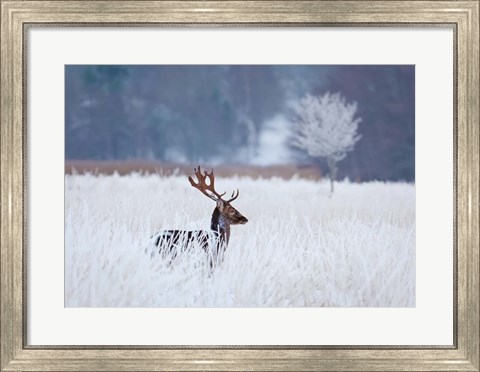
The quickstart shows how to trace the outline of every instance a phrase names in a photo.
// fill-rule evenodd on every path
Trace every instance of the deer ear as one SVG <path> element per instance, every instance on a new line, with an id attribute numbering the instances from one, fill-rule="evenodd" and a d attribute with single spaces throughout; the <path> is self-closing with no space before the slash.
<path id="1" fill-rule="evenodd" d="M 220 211 L 221 212 L 223 212 L 224 207 L 224 203 L 223 200 L 219 199 L 216 201 L 217 207 Z"/>

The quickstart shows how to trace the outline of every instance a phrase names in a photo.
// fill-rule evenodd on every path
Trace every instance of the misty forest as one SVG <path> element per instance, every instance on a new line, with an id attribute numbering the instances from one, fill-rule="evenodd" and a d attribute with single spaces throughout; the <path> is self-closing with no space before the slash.
<path id="1" fill-rule="evenodd" d="M 67 65 L 65 71 L 65 307 L 412 307 L 416 305 L 415 246 L 416 237 L 415 180 L 415 66 L 217 65 L 139 66 Z"/>
<path id="2" fill-rule="evenodd" d="M 414 181 L 415 177 L 415 71 L 412 65 L 334 65 L 330 66 L 302 65 L 282 65 L 146 66 L 66 65 L 65 70 L 65 90 L 66 160 L 143 160 L 182 164 L 241 164 L 265 166 L 276 164 L 289 164 L 318 167 L 325 175 L 330 171 L 325 159 L 313 157 L 292 145 L 291 137 L 295 129 L 293 105 L 307 95 L 320 96 L 328 92 L 341 94 L 348 103 L 357 103 L 356 118 L 361 119 L 358 125 L 358 133 L 361 137 L 351 153 L 338 163 L 337 177 L 365 181 L 373 180 Z"/>

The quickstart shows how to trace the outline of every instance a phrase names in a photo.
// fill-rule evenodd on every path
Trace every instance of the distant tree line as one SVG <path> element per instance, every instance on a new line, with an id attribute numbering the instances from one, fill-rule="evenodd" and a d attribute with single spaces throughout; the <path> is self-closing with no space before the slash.
<path id="1" fill-rule="evenodd" d="M 349 101 L 358 102 L 358 116 L 362 118 L 358 131 L 362 137 L 351 154 L 339 164 L 338 177 L 348 176 L 353 179 L 414 180 L 415 138 L 415 87 L 413 66 L 269 66 L 241 65 L 209 66 L 138 66 L 68 65 L 65 69 L 65 154 L 67 159 L 112 160 L 144 159 L 149 160 L 189 162 L 194 163 L 214 160 L 224 163 L 248 164 L 255 155 L 259 135 L 266 120 L 280 113 L 288 117 L 292 113 L 288 108 L 292 102 L 308 94 L 320 95 L 326 92 L 340 92 Z M 299 152 L 292 162 L 318 165 L 327 172 L 327 165 Z"/>

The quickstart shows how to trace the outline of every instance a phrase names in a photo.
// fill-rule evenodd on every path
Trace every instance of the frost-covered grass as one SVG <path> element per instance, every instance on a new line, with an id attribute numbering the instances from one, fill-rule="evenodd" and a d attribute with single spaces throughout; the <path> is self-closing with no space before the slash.
<path id="1" fill-rule="evenodd" d="M 171 265 L 159 255 L 151 256 L 151 234 L 163 229 L 208 229 L 215 203 L 190 186 L 185 176 L 161 177 L 157 175 L 145 176 L 135 174 L 128 176 L 105 176 L 77 175 L 65 176 L 66 193 L 65 202 L 65 303 L 67 307 L 317 307 L 325 306 L 344 307 L 415 307 L 415 187 L 411 184 L 378 182 L 358 184 L 344 182 L 336 184 L 335 195 L 328 197 L 329 183 L 303 180 L 232 178 L 215 180 L 218 191 L 240 189 L 240 197 L 232 204 L 250 220 L 246 225 L 232 227 L 231 239 L 222 264 L 211 273 L 203 253 L 199 248 L 180 255 Z"/>

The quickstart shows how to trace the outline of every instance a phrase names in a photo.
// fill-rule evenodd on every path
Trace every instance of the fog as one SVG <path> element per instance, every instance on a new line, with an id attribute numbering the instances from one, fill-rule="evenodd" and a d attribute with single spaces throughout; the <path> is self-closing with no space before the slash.
<path id="1" fill-rule="evenodd" d="M 187 164 L 207 163 L 213 165 L 237 164 L 263 166 L 279 164 L 311 165 L 327 172 L 324 160 L 309 157 L 291 146 L 290 137 L 295 128 L 289 104 L 307 94 L 320 95 L 329 92 L 339 92 L 350 102 L 358 102 L 357 116 L 362 119 L 358 131 L 362 138 L 348 156 L 338 164 L 340 177 L 366 181 L 370 180 L 415 181 L 415 66 L 397 65 L 388 66 L 382 65 L 349 66 L 345 65 L 183 65 L 179 66 L 83 65 L 66 65 L 65 70 L 65 105 L 66 160 L 123 161 L 135 160 Z"/>

